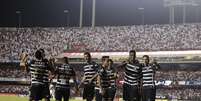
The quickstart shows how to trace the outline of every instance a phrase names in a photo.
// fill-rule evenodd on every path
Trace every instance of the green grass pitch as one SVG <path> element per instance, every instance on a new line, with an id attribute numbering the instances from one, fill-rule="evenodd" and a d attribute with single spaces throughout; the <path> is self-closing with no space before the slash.
<path id="1" fill-rule="evenodd" d="M 28 97 L 23 97 L 15 96 L 11 95 L 13 96 L 5 96 L 7 95 L 3 96 L 5 95 L 0 95 L 0 101 L 28 101 Z M 70 101 L 84 101 L 86 100 L 81 100 L 83 99 L 79 100 L 75 99 L 70 99 Z M 169 101 L 167 100 L 155 100 L 158 101 Z M 114 100 L 117 101 L 123 101 L 122 98 L 119 100 Z M 51 99 L 51 101 L 56 101 L 52 99 Z M 43 99 L 42 101 L 44 101 Z"/>
<path id="2" fill-rule="evenodd" d="M 28 97 L 24 97 L 14 96 L 0 96 L 0 101 L 28 101 Z M 78 100 L 72 99 L 69 101 L 81 101 L 83 100 Z M 56 101 L 52 99 L 51 101 Z M 43 99 L 43 101 L 44 101 L 44 100 Z"/>

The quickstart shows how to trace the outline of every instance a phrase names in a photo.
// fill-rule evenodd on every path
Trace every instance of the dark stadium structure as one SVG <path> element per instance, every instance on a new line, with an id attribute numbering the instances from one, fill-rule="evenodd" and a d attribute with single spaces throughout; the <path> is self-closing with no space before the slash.
<path id="1" fill-rule="evenodd" d="M 129 25 L 152 24 L 165 24 L 169 23 L 170 16 L 169 14 L 171 6 L 170 4 L 174 5 L 175 19 L 174 23 L 183 23 L 183 8 L 182 2 L 187 1 L 186 9 L 186 13 L 185 21 L 188 23 L 196 23 L 201 21 L 201 14 L 200 12 L 201 8 L 200 4 L 200 0 L 96 0 L 96 20 L 95 22 L 97 26 L 111 26 Z M 29 1 L 25 0 L 3 0 L 0 6 L 1 17 L 0 20 L 0 26 L 5 27 L 14 27 L 19 25 L 19 21 L 21 27 L 36 27 L 40 26 L 45 27 L 55 27 L 70 26 L 77 27 L 79 26 L 80 12 L 80 0 L 61 0 L 57 1 L 53 0 L 47 0 L 37 1 L 33 0 Z M 91 22 L 93 10 L 92 11 L 93 0 L 83 0 L 83 26 L 91 26 Z M 179 1 L 175 3 L 181 2 L 181 4 L 175 4 L 168 1 Z"/>

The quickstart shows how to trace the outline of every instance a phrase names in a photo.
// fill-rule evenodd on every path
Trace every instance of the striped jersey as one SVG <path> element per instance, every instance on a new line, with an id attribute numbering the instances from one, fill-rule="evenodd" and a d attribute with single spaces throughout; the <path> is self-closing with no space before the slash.
<path id="1" fill-rule="evenodd" d="M 63 65 L 58 65 L 56 71 L 57 76 L 56 80 L 57 78 L 56 87 L 65 88 L 69 88 L 70 86 L 70 85 L 69 81 L 72 76 L 75 76 L 75 72 L 71 66 L 68 65 L 70 64 L 61 64 Z"/>
<path id="2" fill-rule="evenodd" d="M 112 87 L 116 86 L 116 78 L 117 78 L 114 70 L 113 69 L 109 69 L 108 71 L 107 69 L 107 72 L 109 76 L 110 82 L 110 86 L 114 86 Z"/>
<path id="3" fill-rule="evenodd" d="M 88 64 L 84 65 L 83 69 L 84 67 L 84 75 L 85 77 L 84 84 L 89 84 L 89 82 L 98 71 L 99 67 L 98 64 L 97 64 L 94 62 L 89 62 L 91 63 L 86 63 Z M 95 84 L 96 82 L 94 79 L 92 83 Z"/>
<path id="4" fill-rule="evenodd" d="M 139 85 L 139 81 L 141 69 L 141 66 L 137 60 L 136 60 L 134 64 L 128 63 L 126 64 L 124 74 L 124 83 L 132 86 L 136 86 Z"/>
<path id="5" fill-rule="evenodd" d="M 100 82 L 100 84 L 103 89 L 108 88 L 111 86 L 110 83 L 110 76 L 108 71 L 102 68 L 103 69 L 99 70 Z"/>
<path id="6" fill-rule="evenodd" d="M 49 82 L 48 78 L 49 76 L 50 66 L 48 64 L 48 60 L 46 59 L 42 59 L 44 60 L 31 60 L 29 64 L 29 67 L 31 75 L 31 83 L 34 84 L 45 84 Z"/>
<path id="7" fill-rule="evenodd" d="M 154 75 L 155 77 L 155 72 L 156 68 L 155 70 L 156 67 L 153 65 L 149 64 L 147 65 L 143 65 L 142 70 L 142 78 L 143 86 L 155 86 L 155 81 L 154 83 L 155 80 Z"/>

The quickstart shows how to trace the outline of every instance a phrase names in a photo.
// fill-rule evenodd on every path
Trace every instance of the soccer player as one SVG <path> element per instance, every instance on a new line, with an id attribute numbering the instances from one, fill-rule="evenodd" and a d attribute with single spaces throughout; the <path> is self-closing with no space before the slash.
<path id="1" fill-rule="evenodd" d="M 112 101 L 112 99 L 110 95 L 110 89 L 111 85 L 109 84 L 111 84 L 110 80 L 110 76 L 108 71 L 109 65 L 109 55 L 107 59 L 107 57 L 103 57 L 102 59 L 102 63 L 101 68 L 99 71 L 97 79 L 99 87 L 100 87 L 100 92 L 102 96 L 102 101 Z"/>
<path id="2" fill-rule="evenodd" d="M 46 100 L 44 101 L 50 101 L 50 97 L 51 98 L 49 86 L 50 86 L 49 75 L 54 73 L 55 69 L 54 71 L 54 59 L 53 58 L 49 60 L 45 58 L 45 50 L 41 48 L 39 49 L 42 53 L 42 56 L 43 60 L 47 61 L 48 65 L 47 63 L 48 67 L 48 71 L 46 70 L 48 73 L 48 79 L 46 79 L 44 80 L 44 84 L 45 84 L 43 93 L 42 97 Z"/>
<path id="3" fill-rule="evenodd" d="M 43 99 L 41 98 L 45 98 L 46 101 L 48 101 L 49 96 L 50 98 L 49 90 L 49 86 L 47 86 L 49 81 L 48 80 L 49 71 L 53 71 L 54 70 L 49 64 L 48 60 L 43 57 L 45 57 L 44 50 L 42 49 L 40 49 L 35 52 L 35 59 L 32 59 L 29 64 L 27 62 L 26 64 L 26 68 L 29 68 L 25 70 L 32 72 L 31 73 L 31 79 L 30 96 L 29 101 L 33 101 L 31 100 L 38 101 Z"/>
<path id="4" fill-rule="evenodd" d="M 83 82 L 84 86 L 83 95 L 83 99 L 86 99 L 88 101 L 92 101 L 94 97 L 95 91 L 95 84 L 96 80 L 92 80 L 92 78 L 97 72 L 99 67 L 98 64 L 93 61 L 92 62 L 91 55 L 89 52 L 85 52 L 84 54 L 84 58 L 86 62 L 86 63 L 83 68 L 84 68 L 84 76 L 82 80 L 80 86 Z"/>
<path id="5" fill-rule="evenodd" d="M 103 99 L 103 98 L 100 85 L 100 83 L 99 85 L 100 81 L 96 80 L 95 93 L 95 95 L 96 101 L 102 101 Z M 102 65 L 103 63 L 106 58 L 109 59 L 109 56 L 102 56 Z M 92 80 L 98 77 L 99 73 L 100 72 L 97 72 L 92 79 Z M 101 65 L 98 71 L 100 71 L 102 69 Z M 106 70 L 106 69 L 105 68 L 105 70 Z"/>
<path id="6" fill-rule="evenodd" d="M 126 101 L 139 101 L 140 98 L 138 97 L 140 96 L 139 91 L 139 84 L 140 86 L 139 82 L 140 78 L 141 66 L 138 60 L 136 60 L 136 52 L 135 50 L 131 50 L 129 53 L 129 61 L 124 64 L 125 69 L 124 72 L 124 77 L 123 92 L 123 99 Z"/>
<path id="7" fill-rule="evenodd" d="M 156 92 L 155 81 L 154 83 L 155 79 L 155 71 L 160 68 L 158 64 L 155 61 L 152 63 L 149 62 L 150 60 L 148 55 L 144 55 L 143 57 L 142 72 L 142 93 L 143 91 L 142 95 L 143 93 L 142 100 L 145 101 L 155 101 Z"/>
<path id="8" fill-rule="evenodd" d="M 77 91 L 78 91 L 78 87 L 76 79 L 75 71 L 73 69 L 69 64 L 68 62 L 68 58 L 66 57 L 62 58 L 62 59 L 61 63 L 56 66 L 57 67 L 55 73 L 56 73 L 57 83 L 56 81 L 55 97 L 56 101 L 62 101 L 62 97 L 64 100 L 65 101 L 69 101 L 70 91 L 70 85 L 69 81 L 71 77 L 73 78 L 75 85 Z"/>
<path id="9" fill-rule="evenodd" d="M 116 84 L 117 74 L 113 66 L 113 62 L 112 59 L 109 59 L 109 63 L 108 70 L 107 71 L 109 76 L 110 82 L 110 86 L 109 90 L 110 94 L 109 92 L 111 100 L 112 101 L 113 101 L 115 96 L 116 90 Z"/>

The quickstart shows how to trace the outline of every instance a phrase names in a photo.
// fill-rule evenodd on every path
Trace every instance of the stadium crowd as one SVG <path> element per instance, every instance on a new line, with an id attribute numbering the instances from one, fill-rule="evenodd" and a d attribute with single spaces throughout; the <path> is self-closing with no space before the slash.
<path id="1" fill-rule="evenodd" d="M 9 69 L 11 68 L 0 68 L 0 77 L 14 78 L 28 78 L 29 76 L 30 75 L 26 73 L 19 69 L 13 69 L 15 68 Z"/>
<path id="2" fill-rule="evenodd" d="M 0 28 L 0 37 L 1 43 L 6 43 L 3 45 L 1 45 L 2 50 L 7 51 L 9 54 L 0 55 L 2 59 L 19 59 L 19 55 L 22 50 L 26 50 L 32 56 L 35 50 L 40 47 L 44 48 L 49 56 L 54 56 L 60 53 L 65 50 L 84 51 L 88 50 L 91 51 L 127 51 L 131 49 L 135 49 L 138 51 L 174 50 L 200 49 L 201 40 L 201 23 L 193 23 L 195 24 L 191 24 L 169 25 L 170 24 L 163 25 L 153 25 L 135 26 L 101 27 L 97 27 L 93 28 L 87 27 L 81 29 L 79 28 L 62 28 L 64 27 L 56 28 L 18 28 L 20 29 L 14 28 Z"/>
<path id="3" fill-rule="evenodd" d="M 44 48 L 46 52 L 47 56 L 51 57 L 59 54 L 66 50 L 73 51 L 127 51 L 131 49 L 135 49 L 138 51 L 178 50 L 197 49 L 201 49 L 201 33 L 201 23 L 194 23 L 194 24 L 166 25 L 158 25 L 130 26 L 108 27 L 98 27 L 92 28 L 86 27 L 81 29 L 79 28 L 40 28 L 18 28 L 20 29 L 12 28 L 0 28 L 0 54 L 0 59 L 9 60 L 19 60 L 20 52 L 25 51 L 29 54 L 30 58 L 33 56 L 34 51 L 39 48 Z M 156 76 L 156 80 L 160 80 L 185 81 L 190 80 L 201 81 L 201 71 L 157 71 Z M 167 89 L 158 89 L 157 92 L 168 96 L 168 98 L 189 99 L 198 99 L 201 93 L 198 89 L 183 89 L 179 90 Z M 0 77 L 19 78 L 31 78 L 25 73 L 18 69 L 0 68 Z M 6 85 L 0 85 L 0 93 L 23 93 L 28 92 L 29 87 L 22 86 Z M 76 71 L 77 77 L 79 81 L 82 76 L 80 71 Z M 120 74 L 119 79 L 120 81 L 123 77 L 123 74 Z M 82 70 L 79 67 L 78 70 Z"/>
<path id="4" fill-rule="evenodd" d="M 12 85 L 0 85 L 0 93 L 5 93 L 18 94 L 28 94 L 29 88 L 28 86 Z"/>
<path id="5" fill-rule="evenodd" d="M 191 80 L 197 81 L 201 81 L 201 71 L 182 71 L 176 70 L 178 71 L 157 71 L 156 75 L 156 79 L 157 81 L 164 80 L 179 81 L 193 81 Z"/>
<path id="6" fill-rule="evenodd" d="M 201 100 L 200 95 L 201 97 L 201 93 L 200 89 L 176 89 L 172 88 L 174 89 L 157 89 L 157 96 L 165 96 L 169 99 L 177 99 L 194 101 L 199 101 Z"/>

